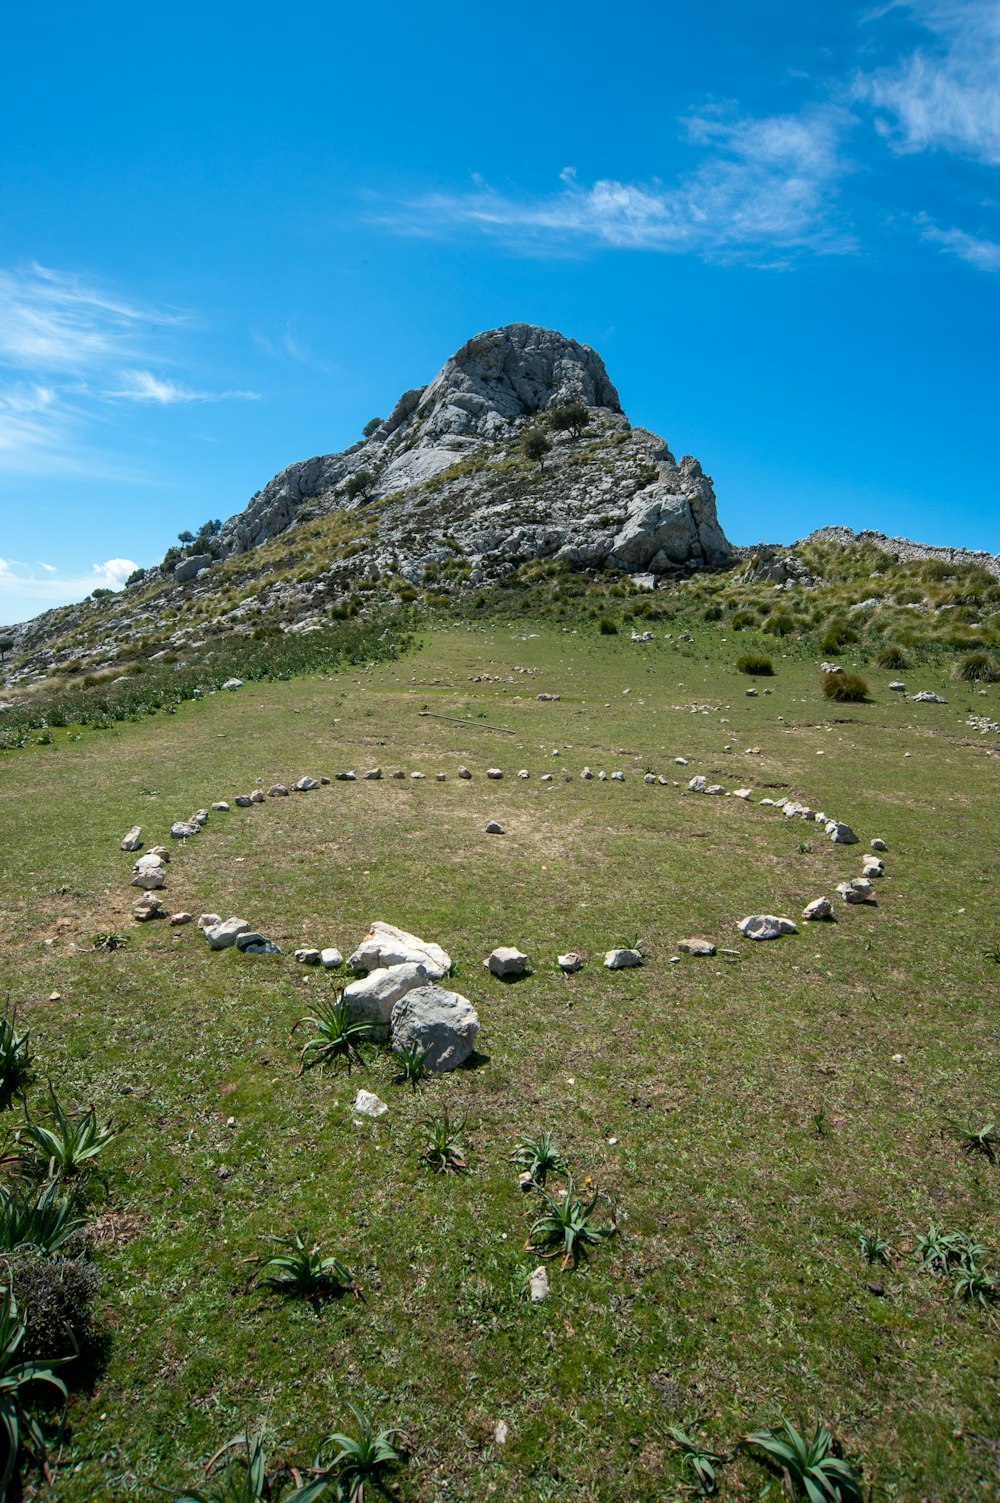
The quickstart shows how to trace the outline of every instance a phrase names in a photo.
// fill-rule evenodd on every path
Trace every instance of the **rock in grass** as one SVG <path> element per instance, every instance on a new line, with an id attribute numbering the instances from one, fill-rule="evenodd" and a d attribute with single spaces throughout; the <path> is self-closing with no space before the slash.
<path id="1" fill-rule="evenodd" d="M 179 927 L 187 924 L 193 921 L 193 915 L 185 911 L 181 911 L 170 915 L 169 920 L 170 927 Z"/>
<path id="2" fill-rule="evenodd" d="M 167 910 L 165 904 L 153 894 L 147 892 L 133 909 L 133 917 L 138 923 L 167 917 Z"/>
<path id="3" fill-rule="evenodd" d="M 398 1051 L 414 1047 L 427 1052 L 425 1068 L 436 1071 L 450 1071 L 464 1062 L 473 1051 L 479 1028 L 479 1019 L 473 1006 L 465 997 L 432 984 L 411 990 L 394 1006 L 391 1017 L 391 1039 L 393 1048 Z"/>
<path id="4" fill-rule="evenodd" d="M 349 1009 L 351 1021 L 379 1025 L 389 1025 L 395 1004 L 417 987 L 426 986 L 430 979 L 425 964 L 411 961 L 389 967 L 375 969 L 362 978 L 352 982 L 344 989 L 343 998 Z"/>
<path id="5" fill-rule="evenodd" d="M 502 780 L 504 775 L 501 769 L 495 767 L 487 769 L 487 778 L 493 780 Z"/>
<path id="6" fill-rule="evenodd" d="M 824 896 L 811 901 L 803 910 L 803 919 L 810 921 L 831 921 L 834 917 L 832 905 L 829 899 Z"/>
<path id="7" fill-rule="evenodd" d="M 773 915 L 752 915 L 743 919 L 738 926 L 740 932 L 747 938 L 754 940 L 768 940 L 775 939 L 783 935 L 797 933 L 797 927 L 790 919 Z"/>
<path id="8" fill-rule="evenodd" d="M 208 823 L 210 815 L 207 809 L 201 808 L 191 815 L 191 821 L 203 827 Z"/>
<path id="9" fill-rule="evenodd" d="M 877 855 L 869 854 L 864 856 L 863 861 L 863 877 L 870 880 L 880 878 L 884 876 L 884 864 Z"/>
<path id="10" fill-rule="evenodd" d="M 912 703 L 923 703 L 946 704 L 948 700 L 929 690 L 924 690 L 910 697 Z"/>
<path id="11" fill-rule="evenodd" d="M 549 1295 L 549 1278 L 547 1270 L 544 1265 L 540 1265 L 528 1276 L 528 1289 L 530 1300 L 534 1302 L 541 1302 Z"/>
<path id="12" fill-rule="evenodd" d="M 201 828 L 200 824 L 194 821 L 178 821 L 171 825 L 170 833 L 173 838 L 178 839 L 186 839 L 198 834 Z"/>
<path id="13" fill-rule="evenodd" d="M 375 921 L 358 947 L 348 959 L 348 964 L 358 973 L 368 973 L 376 969 L 415 961 L 424 965 L 431 981 L 441 979 L 451 967 L 451 958 L 440 946 L 382 921 Z"/>
<path id="14" fill-rule="evenodd" d="M 298 792 L 310 791 L 320 786 L 318 781 L 310 776 L 303 776 L 293 784 L 293 791 L 300 791 Z"/>
<path id="15" fill-rule="evenodd" d="M 236 939 L 236 947 L 242 953 L 258 955 L 278 954 L 282 953 L 281 948 L 275 943 L 258 932 L 249 930 L 238 935 Z"/>
<path id="16" fill-rule="evenodd" d="M 142 827 L 137 825 L 131 828 L 120 843 L 120 849 L 127 852 L 133 852 L 139 850 L 143 844 L 142 837 Z"/>
<path id="17" fill-rule="evenodd" d="M 458 770 L 458 778 L 465 780 L 471 780 L 473 776 L 472 772 L 465 766 L 461 766 Z"/>
<path id="18" fill-rule="evenodd" d="M 219 922 L 204 930 L 205 936 L 211 950 L 215 951 L 232 947 L 236 942 L 239 935 L 249 932 L 251 928 L 249 923 L 237 917 L 233 917 Z"/>
<path id="19" fill-rule="evenodd" d="M 374 767 L 366 771 L 363 775 L 363 780 L 381 780 L 383 776 L 383 772 L 381 767 Z"/>
<path id="20" fill-rule="evenodd" d="M 340 951 L 334 947 L 327 947 L 320 950 L 320 959 L 324 968 L 329 969 L 334 969 L 343 964 L 343 957 Z"/>
<path id="21" fill-rule="evenodd" d="M 150 856 L 157 856 L 165 863 L 169 863 L 171 858 L 169 849 L 163 845 L 152 846 L 146 854 Z"/>
<path id="22" fill-rule="evenodd" d="M 643 781 L 646 784 L 655 784 L 657 780 L 656 775 L 648 771 L 644 776 Z"/>
<path id="23" fill-rule="evenodd" d="M 592 770 L 589 766 L 585 766 L 580 775 L 582 780 L 593 780 L 594 774 Z"/>
<path id="24" fill-rule="evenodd" d="M 213 913 L 204 913 L 197 919 L 198 928 L 205 931 L 222 922 L 220 915 Z"/>
<path id="25" fill-rule="evenodd" d="M 265 795 L 262 789 L 255 789 L 250 795 L 250 802 L 253 804 L 261 804 L 265 802 Z"/>
<path id="26" fill-rule="evenodd" d="M 149 851 L 139 857 L 133 867 L 134 872 L 145 870 L 165 869 L 166 859 L 156 851 Z"/>
<path id="27" fill-rule="evenodd" d="M 557 962 L 561 970 L 567 974 L 574 974 L 582 968 L 584 963 L 583 959 L 576 951 L 570 951 L 557 957 Z"/>
<path id="28" fill-rule="evenodd" d="M 166 874 L 162 866 L 143 866 L 137 869 L 132 877 L 130 885 L 149 891 L 163 889 L 166 885 Z"/>
<path id="29" fill-rule="evenodd" d="M 237 807 L 243 808 L 252 806 L 254 801 L 252 795 L 241 794 L 236 796 L 234 801 Z"/>
<path id="30" fill-rule="evenodd" d="M 388 1112 L 389 1108 L 377 1095 L 364 1089 L 359 1089 L 353 1104 L 353 1110 L 359 1115 L 376 1118 Z"/>
<path id="31" fill-rule="evenodd" d="M 845 844 L 849 845 L 858 843 L 858 837 L 849 825 L 833 820 L 826 822 L 825 831 L 834 843 Z"/>
<path id="32" fill-rule="evenodd" d="M 313 947 L 300 947 L 294 951 L 294 959 L 301 964 L 308 965 L 315 965 L 320 964 L 321 958 L 319 950 Z"/>
<path id="33" fill-rule="evenodd" d="M 644 957 L 639 950 L 632 948 L 616 948 L 606 952 L 604 962 L 605 969 L 613 970 L 642 966 Z"/>
<path id="34" fill-rule="evenodd" d="M 493 976 L 503 979 L 513 979 L 531 973 L 527 955 L 515 947 L 504 946 L 495 948 L 482 964 Z"/>
<path id="35" fill-rule="evenodd" d="M 489 820 L 485 827 L 485 832 L 492 835 L 505 835 L 505 827 L 496 820 Z"/>
<path id="36" fill-rule="evenodd" d="M 856 878 L 838 885 L 836 890 L 848 904 L 857 905 L 873 901 L 873 890 L 871 881 L 867 878 Z"/>
<path id="37" fill-rule="evenodd" d="M 680 941 L 677 947 L 680 952 L 695 956 L 710 957 L 716 955 L 716 944 L 703 936 L 695 936 Z"/>
<path id="38" fill-rule="evenodd" d="M 870 843 L 873 852 L 886 852 L 888 848 L 886 841 L 881 838 L 877 837 L 872 839 Z"/>
<path id="39" fill-rule="evenodd" d="M 219 800 L 221 801 L 216 801 L 211 804 L 211 810 L 217 812 L 230 812 L 230 806 L 227 801 Z"/>
<path id="40" fill-rule="evenodd" d="M 285 797 L 289 796 L 289 789 L 284 785 L 280 783 L 274 783 L 267 790 L 267 796 L 272 798 Z"/>
<path id="41" fill-rule="evenodd" d="M 221 685 L 221 689 L 233 691 L 243 687 L 243 681 L 231 676 Z"/>
<path id="42" fill-rule="evenodd" d="M 708 786 L 707 778 L 703 775 L 696 775 L 690 779 L 688 786 L 689 791 L 700 793 L 704 793 Z"/>

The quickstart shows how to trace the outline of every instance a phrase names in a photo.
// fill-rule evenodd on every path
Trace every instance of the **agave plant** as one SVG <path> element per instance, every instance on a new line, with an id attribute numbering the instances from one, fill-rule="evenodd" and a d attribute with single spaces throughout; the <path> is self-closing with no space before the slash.
<path id="1" fill-rule="evenodd" d="M 693 1490 L 700 1495 L 709 1496 L 715 1493 L 717 1484 L 716 1467 L 728 1459 L 725 1455 L 711 1451 L 688 1433 L 678 1427 L 668 1426 L 668 1432 L 674 1444 L 682 1454 L 682 1471 L 692 1476 Z"/>
<path id="2" fill-rule="evenodd" d="M 246 1434 L 233 1438 L 206 1463 L 205 1471 L 211 1479 L 219 1475 L 219 1482 L 209 1490 L 186 1490 L 176 1496 L 175 1503 L 315 1503 L 328 1489 L 328 1478 L 295 1487 L 287 1494 L 276 1473 L 268 1473 L 262 1433 L 253 1439 Z"/>
<path id="3" fill-rule="evenodd" d="M 542 1187 L 549 1174 L 565 1174 L 567 1170 L 562 1154 L 555 1144 L 550 1132 L 545 1131 L 516 1145 L 511 1156 L 514 1162 L 530 1174 L 532 1181 Z"/>
<path id="4" fill-rule="evenodd" d="M 399 1074 L 393 1079 L 398 1083 L 409 1083 L 412 1089 L 416 1090 L 420 1082 L 427 1074 L 426 1061 L 430 1053 L 429 1049 L 421 1049 L 417 1043 L 395 1049 L 393 1052 L 399 1064 Z"/>
<path id="5" fill-rule="evenodd" d="M 461 1120 L 453 1123 L 447 1108 L 439 1116 L 426 1118 L 421 1125 L 425 1145 L 422 1157 L 437 1172 L 462 1172 L 468 1169 L 463 1138 L 464 1124 Z"/>
<path id="6" fill-rule="evenodd" d="M 37 1459 L 44 1461 L 46 1450 L 44 1436 L 38 1423 L 25 1409 L 23 1391 L 32 1382 L 44 1383 L 56 1389 L 62 1396 L 64 1403 L 63 1415 L 69 1398 L 63 1380 L 54 1375 L 54 1369 L 71 1358 L 65 1358 L 26 1362 L 18 1361 L 19 1350 L 27 1325 L 19 1316 L 13 1293 L 6 1289 L 0 1309 L 0 1422 L 8 1451 L 0 1478 L 0 1499 L 6 1499 L 9 1485 L 16 1471 L 22 1438 Z"/>
<path id="7" fill-rule="evenodd" d="M 336 1257 L 324 1257 L 316 1246 L 310 1247 L 307 1237 L 300 1230 L 283 1237 L 277 1237 L 270 1239 L 285 1251 L 263 1262 L 262 1273 L 273 1290 L 288 1297 L 315 1300 L 346 1290 L 356 1291 L 352 1272 Z"/>
<path id="8" fill-rule="evenodd" d="M 40 1188 L 26 1186 L 0 1187 L 0 1249 L 6 1252 L 31 1250 L 50 1255 L 62 1248 L 72 1236 L 86 1225 L 86 1218 L 72 1215 L 72 1203 L 69 1196 L 59 1193 L 59 1183 L 53 1180 Z"/>
<path id="9" fill-rule="evenodd" d="M 599 1227 L 590 1223 L 599 1195 L 596 1189 L 589 1202 L 584 1202 L 575 1192 L 571 1177 L 567 1182 L 565 1197 L 557 1198 L 541 1189 L 546 1208 L 532 1225 L 526 1247 L 531 1250 L 553 1249 L 544 1256 L 555 1257 L 562 1250 L 562 1270 L 574 1266 L 590 1247 L 608 1240 L 618 1232 L 615 1225 Z"/>
<path id="10" fill-rule="evenodd" d="M 970 1155 L 981 1154 L 991 1163 L 995 1163 L 998 1140 L 996 1129 L 996 1123 L 991 1121 L 979 1127 L 971 1122 L 964 1125 L 960 1123 L 953 1123 L 953 1131 L 961 1146 L 962 1151 Z"/>
<path id="11" fill-rule="evenodd" d="M 317 1458 L 316 1469 L 327 1481 L 335 1479 L 337 1486 L 337 1498 L 346 1500 L 350 1503 L 363 1503 L 366 1483 L 376 1480 L 384 1467 L 402 1462 L 404 1457 L 403 1453 L 392 1441 L 400 1433 L 394 1429 L 376 1432 L 369 1416 L 350 1405 L 360 1431 L 357 1437 L 337 1432 L 328 1437 Z M 337 1451 L 331 1460 L 324 1462 L 322 1457 L 336 1446 Z"/>
<path id="12" fill-rule="evenodd" d="M 82 1113 L 69 1113 L 62 1107 L 50 1085 L 49 1090 L 49 1105 L 53 1121 L 52 1126 L 45 1127 L 32 1121 L 26 1110 L 27 1122 L 17 1135 L 34 1145 L 41 1159 L 47 1163 L 49 1176 L 53 1178 L 59 1175 L 71 1176 L 76 1174 L 114 1140 L 116 1134 L 110 1127 L 99 1123 L 93 1105 Z"/>
<path id="13" fill-rule="evenodd" d="M 15 1095 L 22 1093 L 28 1084 L 32 1073 L 32 1063 L 28 1045 L 30 1036 L 27 1032 L 22 1034 L 17 1032 L 14 1017 L 5 1012 L 0 1021 L 0 1109 L 7 1107 Z"/>
<path id="14" fill-rule="evenodd" d="M 780 1428 L 756 1432 L 745 1437 L 742 1444 L 762 1451 L 772 1461 L 781 1467 L 792 1495 L 807 1499 L 809 1503 L 864 1503 L 861 1479 L 850 1463 L 834 1454 L 833 1436 L 827 1427 L 818 1424 L 811 1439 L 807 1441 L 783 1415 L 780 1420 Z"/>
<path id="15" fill-rule="evenodd" d="M 883 1239 L 877 1231 L 869 1233 L 859 1233 L 859 1246 L 868 1264 L 881 1263 L 888 1266 L 891 1252 L 891 1245 L 887 1240 Z"/>
<path id="16" fill-rule="evenodd" d="M 361 1046 L 371 1040 L 367 1024 L 351 1021 L 349 1007 L 339 993 L 333 1002 L 319 1002 L 315 1014 L 301 1018 L 292 1031 L 303 1025 L 311 1025 L 315 1032 L 300 1051 L 300 1074 L 318 1066 L 324 1069 L 346 1066 L 348 1075 L 355 1064 L 360 1065 L 364 1063 Z"/>
<path id="17" fill-rule="evenodd" d="M 954 1296 L 968 1303 L 975 1303 L 986 1309 L 995 1304 L 1000 1296 L 1000 1287 L 996 1278 L 988 1273 L 975 1260 L 967 1259 L 959 1265 L 957 1278 L 953 1287 Z"/>

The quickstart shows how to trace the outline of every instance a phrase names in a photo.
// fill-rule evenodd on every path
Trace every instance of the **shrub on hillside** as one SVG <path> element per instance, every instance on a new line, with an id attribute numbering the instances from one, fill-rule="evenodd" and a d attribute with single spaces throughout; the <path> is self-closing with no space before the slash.
<path id="1" fill-rule="evenodd" d="M 763 623 L 762 630 L 767 633 L 779 636 L 786 636 L 792 634 L 797 628 L 796 620 L 791 614 L 785 611 L 774 611 Z"/>
<path id="2" fill-rule="evenodd" d="M 972 651 L 960 660 L 956 668 L 957 678 L 969 682 L 995 682 L 1000 680 L 1000 666 L 984 651 Z"/>
<path id="3" fill-rule="evenodd" d="M 869 685 L 860 675 L 848 672 L 828 673 L 822 675 L 821 683 L 824 696 L 836 702 L 867 702 L 870 698 Z"/>
<path id="4" fill-rule="evenodd" d="M 764 654 L 755 652 L 747 652 L 738 657 L 735 664 L 737 671 L 745 674 L 763 676 L 771 676 L 775 672 L 772 660 Z"/>
<path id="5" fill-rule="evenodd" d="M 880 668 L 899 671 L 908 669 L 910 665 L 907 657 L 902 648 L 897 644 L 888 644 L 877 654 L 876 663 Z"/>
<path id="6" fill-rule="evenodd" d="M 616 635 L 618 632 L 618 628 L 615 622 L 606 616 L 602 616 L 598 621 L 598 632 L 602 635 Z"/>
<path id="7" fill-rule="evenodd" d="M 86 1361 L 101 1344 L 101 1330 L 93 1307 L 102 1277 L 93 1265 L 81 1257 L 45 1256 L 26 1251 L 4 1255 L 0 1263 L 0 1274 L 4 1283 L 12 1286 L 19 1308 L 26 1320 L 26 1329 L 19 1354 L 25 1361 L 80 1356 Z"/>
<path id="8" fill-rule="evenodd" d="M 825 632 L 821 638 L 819 644 L 821 652 L 829 654 L 836 653 L 846 644 L 858 640 L 858 633 L 844 621 L 836 620 L 829 623 Z"/>

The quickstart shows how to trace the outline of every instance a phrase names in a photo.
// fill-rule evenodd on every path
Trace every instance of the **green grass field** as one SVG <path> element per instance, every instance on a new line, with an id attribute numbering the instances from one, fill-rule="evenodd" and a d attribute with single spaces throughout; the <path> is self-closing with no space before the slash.
<path id="1" fill-rule="evenodd" d="M 827 1423 L 878 1499 L 995 1499 L 999 1480 L 997 1313 L 954 1297 L 951 1278 L 922 1270 L 913 1249 L 930 1224 L 975 1234 L 998 1269 L 997 1164 L 961 1151 L 950 1124 L 994 1121 L 998 1104 L 998 884 L 1000 743 L 963 725 L 969 712 L 1000 718 L 1000 687 L 950 683 L 940 669 L 907 676 L 951 703 L 915 706 L 886 691 L 893 672 L 865 668 L 873 703 L 832 706 L 821 697 L 817 664 L 773 650 L 776 677 L 750 680 L 731 668 L 741 644 L 707 629 L 688 645 L 496 625 L 435 630 L 410 654 L 367 671 L 249 685 L 144 721 L 0 758 L 0 983 L 36 1056 L 31 1111 L 44 1115 L 47 1078 L 65 1102 L 95 1106 L 119 1131 L 90 1180 L 102 1313 L 113 1335 L 106 1370 L 74 1393 L 51 1484 L 26 1467 L 25 1495 L 76 1502 L 151 1497 L 198 1482 L 205 1459 L 230 1437 L 265 1420 L 273 1458 L 307 1466 L 324 1436 L 351 1423 L 350 1403 L 404 1434 L 409 1461 L 386 1477 L 395 1497 L 439 1503 L 485 1499 L 680 1499 L 687 1481 L 667 1427 L 694 1429 L 717 1451 L 784 1415 Z M 297 944 L 354 946 L 377 917 L 444 944 L 482 1021 L 478 1064 L 406 1090 L 384 1054 L 351 1075 L 298 1074 L 298 1021 L 336 980 L 292 960 Z M 426 780 L 341 783 L 212 818 L 169 865 L 170 906 L 244 917 L 284 947 L 283 957 L 211 954 L 197 929 L 135 924 L 123 833 L 137 822 L 152 845 L 194 809 L 268 783 L 377 765 L 427 773 Z M 540 1256 L 524 1247 L 538 1199 L 520 1192 L 510 1150 L 533 1129 L 547 1127 L 621 1232 L 572 1272 L 551 1263 L 549 1299 L 531 1304 L 523 1285 Z M 312 1310 L 261 1288 L 254 1263 L 272 1237 L 301 1227 L 352 1268 L 362 1293 Z M 836 906 L 837 921 L 754 946 L 735 927 L 748 912 L 789 914 L 856 874 L 873 835 L 889 842 L 875 906 Z M 470 1173 L 436 1176 L 419 1162 L 419 1120 L 445 1106 L 465 1121 Z M 853 825 L 862 843 L 848 848 L 756 801 L 788 794 Z M 719 1473 L 721 1497 L 781 1498 L 781 1477 L 744 1453 Z M 525 949 L 534 974 L 513 985 L 488 978 L 481 960 L 498 943 Z M 606 972 L 603 951 L 640 938 L 648 958 L 641 970 Z M 695 933 L 735 953 L 671 963 L 678 940 Z M 693 774 L 755 792 L 750 802 L 688 793 Z M 356 1122 L 350 1104 L 362 1084 L 391 1105 L 381 1120 Z M 889 1267 L 865 1263 L 858 1235 L 878 1230 L 893 1246 Z M 588 957 L 578 976 L 563 978 L 554 957 L 573 947 Z M 625 784 L 580 780 L 583 765 L 626 772 Z M 93 934 L 127 933 L 126 949 L 94 951 Z"/>

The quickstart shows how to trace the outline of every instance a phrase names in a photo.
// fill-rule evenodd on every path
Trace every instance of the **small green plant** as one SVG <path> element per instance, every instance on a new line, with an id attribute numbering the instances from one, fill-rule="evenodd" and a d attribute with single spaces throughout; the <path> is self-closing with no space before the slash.
<path id="1" fill-rule="evenodd" d="M 27 1185 L 0 1187 L 0 1251 L 19 1252 L 31 1249 L 46 1255 L 55 1253 L 86 1225 L 85 1217 L 74 1216 L 70 1197 L 59 1193 L 58 1181 L 53 1180 L 39 1188 Z"/>
<path id="2" fill-rule="evenodd" d="M 0 1423 L 6 1442 L 7 1453 L 0 1479 L 0 1499 L 6 1499 L 18 1462 L 22 1438 L 37 1459 L 44 1462 L 46 1451 L 44 1436 L 36 1419 L 26 1411 L 23 1392 L 31 1383 L 43 1383 L 55 1388 L 62 1396 L 65 1405 L 69 1402 L 66 1386 L 52 1371 L 66 1359 L 21 1361 L 19 1352 L 26 1328 L 24 1320 L 19 1317 L 17 1305 L 10 1289 L 4 1291 L 0 1314 Z"/>
<path id="3" fill-rule="evenodd" d="M 269 1239 L 285 1251 L 264 1261 L 262 1267 L 262 1275 L 273 1291 L 291 1298 L 315 1301 L 348 1290 L 356 1293 L 354 1277 L 344 1263 L 336 1257 L 324 1257 L 316 1246 L 311 1246 L 304 1232 L 296 1231 L 288 1235 Z"/>
<path id="4" fill-rule="evenodd" d="M 561 1267 L 564 1271 L 577 1264 L 581 1256 L 585 1256 L 589 1248 L 609 1240 L 617 1231 L 616 1225 L 599 1227 L 592 1224 L 591 1219 L 599 1197 L 596 1190 L 588 1203 L 575 1194 L 573 1182 L 570 1177 L 564 1197 L 556 1198 L 542 1188 L 545 1209 L 532 1225 L 526 1247 L 532 1250 L 553 1249 L 544 1256 L 555 1257 L 561 1249 L 563 1254 Z"/>
<path id="5" fill-rule="evenodd" d="M 682 1471 L 692 1477 L 694 1493 L 704 1496 L 709 1496 L 715 1493 L 717 1485 L 716 1468 L 727 1459 L 725 1455 L 710 1450 L 687 1432 L 675 1426 L 668 1426 L 668 1433 L 674 1445 L 681 1453 L 682 1459 L 681 1463 Z"/>
<path id="6" fill-rule="evenodd" d="M 977 1303 L 985 1310 L 997 1302 L 1000 1292 L 996 1278 L 988 1273 L 976 1262 L 968 1260 L 959 1265 L 957 1278 L 953 1286 L 953 1293 L 955 1297 L 967 1303 Z"/>
<path id="7" fill-rule="evenodd" d="M 823 674 L 821 680 L 822 691 L 826 698 L 839 703 L 861 703 L 868 702 L 870 698 L 870 690 L 866 680 L 858 674 L 847 672 Z"/>
<path id="8" fill-rule="evenodd" d="M 926 1234 L 916 1238 L 916 1252 L 924 1268 L 934 1272 L 946 1273 L 961 1265 L 978 1265 L 987 1254 L 987 1249 L 976 1241 L 967 1233 L 959 1230 L 948 1232 L 931 1224 Z"/>
<path id="9" fill-rule="evenodd" d="M 113 1141 L 116 1135 L 112 1127 L 98 1123 L 96 1109 L 92 1106 L 84 1112 L 69 1113 L 62 1107 L 50 1085 L 48 1095 L 53 1124 L 47 1127 L 32 1121 L 26 1110 L 27 1124 L 18 1132 L 18 1140 L 24 1138 L 33 1145 L 41 1159 L 47 1162 L 48 1177 L 76 1175 Z"/>
<path id="10" fill-rule="evenodd" d="M 364 1503 L 365 1487 L 368 1482 L 377 1482 L 384 1468 L 405 1461 L 404 1453 L 393 1442 L 399 1432 L 393 1428 L 376 1432 L 370 1417 L 351 1405 L 359 1433 L 353 1436 L 338 1432 L 328 1436 L 317 1458 L 315 1471 L 327 1482 L 335 1480 L 337 1487 L 336 1497 L 344 1503 Z M 330 1461 L 324 1461 L 324 1455 L 335 1447 L 337 1452 Z"/>
<path id="11" fill-rule="evenodd" d="M 736 659 L 735 667 L 739 673 L 755 676 L 773 676 L 775 671 L 771 658 L 764 654 L 750 651 L 742 654 Z"/>
<path id="12" fill-rule="evenodd" d="M 968 682 L 995 682 L 1000 676 L 1000 667 L 985 651 L 975 651 L 968 654 L 960 660 L 956 668 L 956 675 L 960 680 Z"/>
<path id="13" fill-rule="evenodd" d="M 546 1131 L 517 1145 L 510 1156 L 523 1170 L 528 1172 L 536 1185 L 543 1186 L 549 1174 L 567 1174 L 567 1169 L 563 1156 L 555 1144 L 550 1132 Z"/>
<path id="14" fill-rule="evenodd" d="M 745 1437 L 741 1445 L 759 1450 L 781 1469 L 791 1496 L 808 1499 L 808 1503 L 864 1503 L 861 1478 L 849 1463 L 835 1454 L 832 1434 L 827 1427 L 818 1424 L 811 1439 L 807 1441 L 783 1415 L 778 1428 L 755 1432 Z"/>
<path id="15" fill-rule="evenodd" d="M 15 1095 L 23 1094 L 32 1077 L 32 1063 L 29 1047 L 29 1032 L 18 1033 L 14 1016 L 5 1011 L 0 1021 L 0 1109 L 8 1107 Z"/>
<path id="16" fill-rule="evenodd" d="M 878 652 L 876 659 L 877 666 L 885 670 L 903 671 L 909 668 L 909 661 L 903 649 L 895 644 L 888 644 Z"/>
<path id="17" fill-rule="evenodd" d="M 417 1043 L 395 1049 L 393 1052 L 399 1064 L 399 1072 L 394 1078 L 395 1083 L 409 1083 L 412 1089 L 416 1089 L 427 1074 L 426 1063 L 430 1050 L 420 1048 Z"/>
<path id="18" fill-rule="evenodd" d="M 878 1263 L 888 1265 L 891 1251 L 891 1245 L 876 1232 L 859 1234 L 859 1245 L 868 1265 Z"/>
<path id="19" fill-rule="evenodd" d="M 618 628 L 616 623 L 610 618 L 606 616 L 601 616 L 597 623 L 598 634 L 608 636 L 618 634 Z"/>
<path id="20" fill-rule="evenodd" d="M 437 1172 L 462 1172 L 468 1169 L 463 1138 L 464 1123 L 460 1121 L 452 1123 L 447 1107 L 440 1115 L 426 1118 L 421 1124 L 424 1147 L 421 1157 Z"/>
<path id="21" fill-rule="evenodd" d="M 995 1163 L 998 1140 L 995 1122 L 989 1122 L 978 1128 L 971 1122 L 965 1125 L 958 1123 L 953 1124 L 953 1131 L 961 1146 L 962 1151 L 970 1155 L 979 1154 L 985 1157 L 991 1163 Z"/>
<path id="22" fill-rule="evenodd" d="M 983 954 L 984 958 L 996 964 L 1000 965 L 1000 944 L 994 944 L 984 949 Z"/>
<path id="23" fill-rule="evenodd" d="M 114 951 L 126 947 L 129 942 L 128 937 L 115 931 L 100 932 L 93 935 L 91 941 L 92 948 L 107 951 Z"/>
<path id="24" fill-rule="evenodd" d="M 349 1074 L 353 1066 L 364 1064 L 362 1045 L 371 1040 L 367 1024 L 351 1021 L 349 1007 L 339 992 L 333 1002 L 318 1002 L 316 1013 L 302 1018 L 293 1028 L 292 1032 L 304 1025 L 311 1025 L 315 1032 L 300 1050 L 300 1075 L 313 1068 L 334 1069 L 344 1066 Z"/>
<path id="25" fill-rule="evenodd" d="M 230 1440 L 206 1463 L 205 1472 L 210 1479 L 221 1478 L 210 1490 L 186 1490 L 176 1496 L 175 1503 L 314 1503 L 328 1492 L 329 1479 L 325 1476 L 320 1479 L 294 1488 L 291 1493 L 286 1493 L 278 1475 L 268 1473 L 262 1432 L 255 1439 L 245 1434 Z"/>

